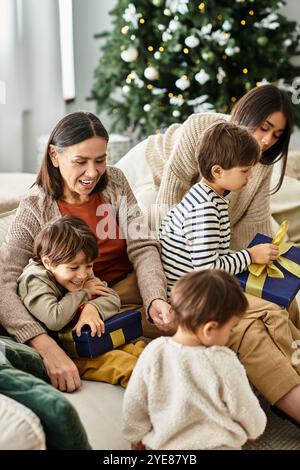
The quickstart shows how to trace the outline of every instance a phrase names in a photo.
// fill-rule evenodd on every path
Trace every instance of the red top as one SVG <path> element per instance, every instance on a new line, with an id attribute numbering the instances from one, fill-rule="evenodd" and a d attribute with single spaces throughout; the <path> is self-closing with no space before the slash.
<path id="1" fill-rule="evenodd" d="M 101 192 L 91 195 L 88 202 L 77 204 L 72 204 L 62 201 L 58 201 L 59 208 L 62 215 L 72 215 L 80 218 L 85 221 L 98 238 L 98 248 L 99 246 L 98 256 L 94 264 L 94 272 L 100 279 L 110 283 L 115 282 L 126 276 L 133 268 L 128 258 L 126 241 L 123 236 L 111 207 L 105 200 Z"/>

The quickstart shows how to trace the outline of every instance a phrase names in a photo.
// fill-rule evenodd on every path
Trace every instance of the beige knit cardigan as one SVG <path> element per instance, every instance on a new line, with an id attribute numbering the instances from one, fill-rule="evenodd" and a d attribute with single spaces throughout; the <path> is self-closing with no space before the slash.
<path id="1" fill-rule="evenodd" d="M 146 158 L 151 168 L 155 185 L 159 188 L 156 203 L 156 227 L 158 227 L 169 209 L 178 203 L 195 182 L 200 179 L 197 157 L 202 135 L 206 128 L 214 122 L 228 120 L 230 116 L 214 113 L 192 114 L 183 124 L 172 124 L 165 133 L 151 136 L 147 139 L 146 150 Z M 270 180 L 273 166 L 266 166 L 259 163 L 254 168 L 252 179 L 243 190 L 231 194 L 226 197 L 230 200 L 229 211 L 231 226 L 231 249 L 238 250 L 245 248 L 257 232 L 272 236 L 270 205 Z"/>
<path id="2" fill-rule="evenodd" d="M 0 324 L 13 336 L 20 342 L 25 342 L 38 335 L 45 332 L 44 326 L 31 316 L 22 303 L 17 293 L 17 280 L 32 255 L 34 239 L 43 225 L 54 217 L 61 216 L 57 203 L 35 186 L 20 204 L 14 220 L 9 228 L 7 236 L 0 249 Z M 158 298 L 166 300 L 166 280 L 161 264 L 159 252 L 159 243 L 151 237 L 143 216 L 137 205 L 136 200 L 122 171 L 115 167 L 107 167 L 108 184 L 103 193 L 106 201 L 110 203 L 122 230 L 126 232 L 127 252 L 136 273 L 138 285 L 146 311 L 153 300 Z"/>

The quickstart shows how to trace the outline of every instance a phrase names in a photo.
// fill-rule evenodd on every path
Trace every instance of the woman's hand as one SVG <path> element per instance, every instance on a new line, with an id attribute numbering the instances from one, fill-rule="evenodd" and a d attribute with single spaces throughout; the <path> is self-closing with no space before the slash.
<path id="1" fill-rule="evenodd" d="M 98 296 L 102 295 L 104 296 L 109 295 L 109 292 L 106 281 L 101 281 L 99 278 L 95 277 L 88 279 L 87 280 L 83 285 L 83 289 L 87 290 L 91 295 L 98 295 Z"/>
<path id="2" fill-rule="evenodd" d="M 103 321 L 100 317 L 97 309 L 94 305 L 90 304 L 86 304 L 83 309 L 81 313 L 78 321 L 73 329 L 76 331 L 77 336 L 81 336 L 81 331 L 82 327 L 86 324 L 90 326 L 91 330 L 91 336 L 93 337 L 97 334 L 98 338 L 103 334 L 105 330 L 105 326 Z"/>
<path id="3" fill-rule="evenodd" d="M 79 373 L 77 368 L 73 361 L 72 361 L 55 341 L 45 333 L 37 336 L 29 341 L 29 345 L 35 349 L 41 356 L 52 385 L 61 391 L 66 392 L 72 392 L 79 388 L 81 384 Z"/>
<path id="4" fill-rule="evenodd" d="M 159 328 L 166 331 L 170 330 L 174 327 L 172 314 L 171 313 L 171 306 L 165 301 L 161 299 L 156 299 L 152 301 L 149 310 L 149 314 L 155 325 Z"/>

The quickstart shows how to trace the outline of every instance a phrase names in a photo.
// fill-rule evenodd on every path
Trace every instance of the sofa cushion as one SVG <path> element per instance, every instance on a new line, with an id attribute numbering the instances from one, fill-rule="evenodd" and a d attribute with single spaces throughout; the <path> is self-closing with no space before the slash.
<path id="1" fill-rule="evenodd" d="M 30 410 L 21 404 L 10 398 L 1 394 L 0 395 L 0 425 L 1 429 L 0 442 L 0 450 L 43 450 L 46 448 L 45 439 L 45 435 L 38 417 Z"/>
<path id="2" fill-rule="evenodd" d="M 122 170 L 126 177 L 131 187 L 141 209 L 147 217 L 150 229 L 155 229 L 155 203 L 158 191 L 154 184 L 151 169 L 146 159 L 145 150 L 147 142 L 144 140 L 134 147 L 117 162 L 115 166 Z"/>
<path id="3" fill-rule="evenodd" d="M 300 180 L 300 148 L 294 148 L 289 150 L 288 155 L 286 170 L 285 174 L 290 177 Z"/>
<path id="4" fill-rule="evenodd" d="M 82 450 L 91 448 L 85 431 L 76 411 L 63 394 L 44 381 L 32 375 L 31 372 L 43 377 L 45 376 L 45 370 L 41 359 L 37 353 L 31 348 L 25 345 L 19 344 L 10 338 L 0 338 L 2 360 L 0 362 L 0 392 L 22 404 L 32 410 L 39 418 L 43 427 L 46 437 L 46 443 L 47 449 L 74 449 Z"/>
<path id="5" fill-rule="evenodd" d="M 23 371 L 31 374 L 40 379 L 49 383 L 49 379 L 43 362 L 40 356 L 36 350 L 25 344 L 19 343 L 12 338 L 8 336 L 0 336 L 0 350 L 4 355 L 6 360 L 14 367 Z"/>
<path id="6" fill-rule="evenodd" d="M 36 179 L 36 175 L 31 173 L 0 173 L 0 213 L 6 212 L 18 207 L 20 201 L 26 194 Z"/>
<path id="7" fill-rule="evenodd" d="M 107 449 L 114 450 L 130 450 L 130 441 L 126 441 L 122 432 L 122 403 L 124 392 L 122 387 L 101 382 L 87 381 L 83 379 L 81 388 L 72 394 L 64 392 L 64 396 L 71 402 L 78 412 L 82 422 L 87 432 L 89 441 L 95 450 L 103 450 Z"/>

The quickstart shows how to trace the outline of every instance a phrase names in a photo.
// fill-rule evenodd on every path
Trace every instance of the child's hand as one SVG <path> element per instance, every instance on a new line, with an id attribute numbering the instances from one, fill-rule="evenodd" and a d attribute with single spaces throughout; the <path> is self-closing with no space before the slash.
<path id="1" fill-rule="evenodd" d="M 86 280 L 84 284 L 83 289 L 87 290 L 91 295 L 96 295 L 100 296 L 101 295 L 105 295 L 103 296 L 109 295 L 109 290 L 105 281 L 101 281 L 99 278 L 95 277 Z"/>
<path id="2" fill-rule="evenodd" d="M 137 442 L 131 443 L 131 450 L 145 450 L 146 448 L 144 444 L 141 441 Z"/>
<path id="3" fill-rule="evenodd" d="M 86 304 L 83 309 L 81 313 L 78 321 L 74 328 L 72 329 L 76 331 L 77 336 L 81 336 L 81 331 L 82 327 L 86 324 L 90 326 L 91 330 L 91 336 L 93 337 L 97 334 L 98 338 L 103 334 L 105 330 L 105 326 L 103 321 L 100 317 L 98 311 L 94 305 L 90 304 Z"/>
<path id="4" fill-rule="evenodd" d="M 273 263 L 273 261 L 277 259 L 279 252 L 278 246 L 267 243 L 268 244 L 260 244 L 250 248 L 247 249 L 250 253 L 252 260 L 253 263 L 262 264 L 267 264 L 269 265 Z"/>

